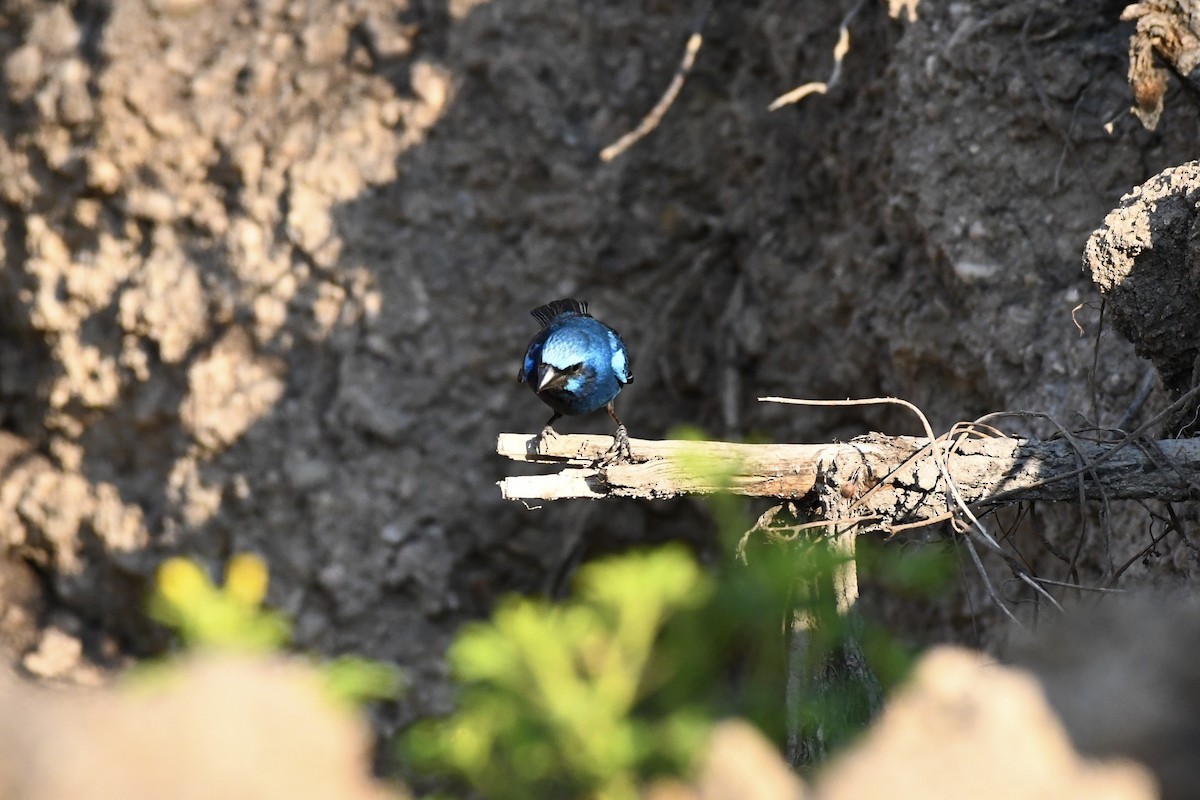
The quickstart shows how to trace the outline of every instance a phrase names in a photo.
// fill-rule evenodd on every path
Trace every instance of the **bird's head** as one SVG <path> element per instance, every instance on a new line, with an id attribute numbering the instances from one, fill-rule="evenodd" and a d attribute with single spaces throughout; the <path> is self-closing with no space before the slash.
<path id="1" fill-rule="evenodd" d="M 540 361 L 537 366 L 536 383 L 536 390 L 539 394 L 556 390 L 577 393 L 584 389 L 595 377 L 595 369 L 589 364 L 589 353 L 573 335 L 563 337 L 551 337 L 543 348 Z"/>
<path id="2" fill-rule="evenodd" d="M 557 367 L 544 362 L 538 365 L 536 390 L 539 394 L 546 391 L 561 390 L 571 391 L 580 384 L 583 374 L 584 366 L 582 362 L 563 367 Z"/>

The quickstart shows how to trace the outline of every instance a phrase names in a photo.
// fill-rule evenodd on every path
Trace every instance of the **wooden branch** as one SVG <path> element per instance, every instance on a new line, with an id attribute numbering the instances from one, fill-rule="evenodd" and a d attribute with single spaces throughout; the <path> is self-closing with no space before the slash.
<path id="1" fill-rule="evenodd" d="M 751 445 L 722 442 L 667 441 L 630 439 L 634 462 L 596 469 L 592 466 L 612 444 L 612 437 L 593 435 L 560 435 L 539 443 L 538 437 L 525 434 L 500 434 L 496 452 L 516 461 L 559 464 L 569 467 L 556 474 L 509 477 L 499 483 L 505 499 L 532 499 L 597 498 L 611 496 L 662 498 L 686 494 L 706 494 L 732 487 L 737 493 L 751 496 L 800 497 L 812 489 L 816 476 L 817 457 L 825 445 Z M 728 482 L 719 478 L 728 474 Z"/>
<path id="2" fill-rule="evenodd" d="M 613 441 L 609 436 L 561 435 L 544 440 L 530 434 L 500 434 L 496 451 L 515 461 L 563 466 L 557 473 L 508 477 L 499 483 L 506 500 L 546 500 L 619 496 L 652 499 L 729 490 L 742 495 L 798 500 L 817 487 L 856 497 L 855 515 L 878 516 L 893 524 L 926 521 L 952 512 L 928 439 L 870 434 L 847 443 L 754 445 L 714 442 L 631 440 L 632 462 L 605 467 L 593 465 Z M 1166 440 L 1141 444 L 1075 440 L 1078 451 L 1067 440 L 1039 441 L 998 437 L 962 439 L 947 456 L 948 469 L 966 503 L 979 507 L 1033 500 L 1078 500 L 1081 479 L 1086 498 L 1183 500 L 1200 496 L 1200 440 Z"/>

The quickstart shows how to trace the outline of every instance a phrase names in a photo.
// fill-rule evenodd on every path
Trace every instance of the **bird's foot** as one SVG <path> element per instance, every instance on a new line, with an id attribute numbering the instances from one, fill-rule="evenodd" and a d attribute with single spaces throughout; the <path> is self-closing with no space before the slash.
<path id="1" fill-rule="evenodd" d="M 557 438 L 558 434 L 550 425 L 545 425 L 536 438 L 536 443 L 537 451 L 541 451 L 543 442 L 547 442 L 556 438 Z"/>
<path id="2" fill-rule="evenodd" d="M 632 458 L 630 440 L 625 425 L 620 425 L 616 430 L 613 444 L 596 462 L 596 467 L 605 467 L 617 464 L 630 462 Z"/>

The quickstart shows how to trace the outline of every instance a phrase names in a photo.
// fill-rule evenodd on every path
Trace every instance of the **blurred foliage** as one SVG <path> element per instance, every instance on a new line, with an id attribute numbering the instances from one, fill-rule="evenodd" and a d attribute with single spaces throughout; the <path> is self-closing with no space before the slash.
<path id="1" fill-rule="evenodd" d="M 240 554 L 231 558 L 227 566 L 224 585 L 217 586 L 199 564 L 184 558 L 170 558 L 160 566 L 148 605 L 148 615 L 175 632 L 187 649 L 208 649 L 267 655 L 280 651 L 291 639 L 291 624 L 280 612 L 264 607 L 269 578 L 266 563 L 256 555 Z M 348 655 L 317 666 L 332 697 L 341 702 L 355 703 L 396 697 L 403 689 L 402 674 L 394 665 Z"/>
<path id="2" fill-rule="evenodd" d="M 745 535 L 762 510 L 762 502 L 726 491 L 703 498 L 716 527 L 722 554 L 741 553 L 743 562 L 724 556 L 709 566 L 714 588 L 706 602 L 671 621 L 659 645 L 667 651 L 687 654 L 687 664 L 670 687 L 654 698 L 669 708 L 672 703 L 700 703 L 713 716 L 737 715 L 748 719 L 782 747 L 791 726 L 805 737 L 819 731 L 823 742 L 835 749 L 850 742 L 870 722 L 881 692 L 888 693 L 907 678 L 918 653 L 882 626 L 869 622 L 856 613 L 840 614 L 834 577 L 848 566 L 856 567 L 859 575 L 895 594 L 925 596 L 944 591 L 957 572 L 951 543 L 900 547 L 866 535 L 855 539 L 854 565 L 848 565 L 849 554 L 836 548 L 825 529 L 814 528 L 788 542 Z M 783 692 L 789 678 L 789 629 L 795 619 L 805 620 L 809 639 L 805 665 L 792 665 L 823 679 L 802 697 L 790 725 Z M 735 470 L 698 459 L 684 464 L 716 484 L 730 486 Z M 878 681 L 865 683 L 844 667 L 854 648 Z M 709 438 L 700 429 L 681 427 L 671 431 L 668 438 L 703 442 Z"/>
<path id="3" fill-rule="evenodd" d="M 871 536 L 861 536 L 857 541 L 856 560 L 861 583 L 871 582 L 894 596 L 903 597 L 931 598 L 949 591 L 959 575 L 953 540 L 918 543 L 890 542 Z M 915 647 L 903 643 L 887 628 L 866 620 L 860 620 L 859 640 L 867 659 L 885 692 L 890 692 L 907 678 L 919 654 Z"/>
<path id="4" fill-rule="evenodd" d="M 570 797 L 613 800 L 637 797 L 637 787 L 652 775 L 687 772 L 714 719 L 737 715 L 748 719 L 782 747 L 790 724 L 804 735 L 819 730 L 822 741 L 834 747 L 846 743 L 868 723 L 881 687 L 833 668 L 851 647 L 863 655 L 885 690 L 904 680 L 916 655 L 882 628 L 838 612 L 834 582 L 849 556 L 838 552 L 820 528 L 789 542 L 752 536 L 743 544 L 744 563 L 732 557 L 755 518 L 748 498 L 720 491 L 704 499 L 716 526 L 723 555 L 702 570 L 695 559 L 678 545 L 612 557 L 581 568 L 572 598 L 560 604 L 513 598 L 501 603 L 490 621 L 464 627 L 449 652 L 449 660 L 459 688 L 458 711 L 447 718 L 420 723 L 405 735 L 404 754 L 415 769 L 465 783 L 482 797 L 494 799 Z M 896 559 L 896 548 L 876 544 L 862 550 L 855 562 L 881 584 L 905 592 L 938 591 L 954 568 L 945 551 L 915 549 Z M 798 617 L 808 624 L 807 673 L 824 676 L 820 689 L 803 698 L 790 721 L 784 694 L 789 678 L 789 629 Z M 699 456 L 684 464 L 716 485 L 730 485 L 734 472 Z M 701 440 L 700 431 L 673 430 L 671 438 Z"/>
<path id="5" fill-rule="evenodd" d="M 862 576 L 899 595 L 922 597 L 935 596 L 949 589 L 958 574 L 953 542 L 949 539 L 932 543 L 887 543 L 875 537 L 860 537 L 856 553 L 859 572 Z"/>
<path id="6" fill-rule="evenodd" d="M 347 655 L 319 664 L 318 668 L 325 678 L 327 690 L 336 701 L 351 704 L 359 704 L 375 700 L 386 700 L 398 698 L 407 687 L 403 672 L 394 664 L 358 656 Z"/>
<path id="7" fill-rule="evenodd" d="M 449 660 L 462 689 L 458 712 L 448 718 L 420 723 L 406 737 L 406 753 L 418 768 L 461 776 L 483 796 L 500 800 L 568 796 L 620 800 L 636 798 L 639 778 L 647 774 L 685 769 L 707 733 L 710 721 L 701 710 L 681 702 L 653 714 L 644 707 L 646 698 L 673 682 L 688 654 L 654 647 L 664 623 L 682 610 L 702 604 L 712 588 L 694 560 L 679 545 L 594 562 L 580 570 L 574 598 L 556 605 L 530 599 L 511 599 L 500 606 L 491 621 L 466 626 L 450 650 Z"/>
<path id="8" fill-rule="evenodd" d="M 256 556 L 242 554 L 229 559 L 224 587 L 217 586 L 197 563 L 183 558 L 170 558 L 159 567 L 149 605 L 149 616 L 175 631 L 186 647 L 261 652 L 272 652 L 282 647 L 290 639 L 290 625 L 280 613 L 262 607 L 268 584 L 268 572 L 265 563 Z"/>

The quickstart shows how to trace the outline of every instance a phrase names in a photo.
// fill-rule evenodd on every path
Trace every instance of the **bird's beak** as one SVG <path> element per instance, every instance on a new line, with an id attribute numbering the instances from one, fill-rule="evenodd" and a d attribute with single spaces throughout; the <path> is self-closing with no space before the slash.
<path id="1" fill-rule="evenodd" d="M 539 366 L 538 377 L 537 392 L 539 393 L 548 389 L 560 387 L 565 384 L 566 376 L 549 365 L 544 364 Z"/>

